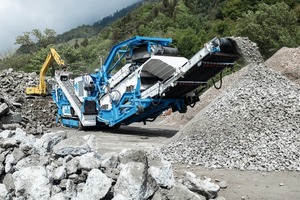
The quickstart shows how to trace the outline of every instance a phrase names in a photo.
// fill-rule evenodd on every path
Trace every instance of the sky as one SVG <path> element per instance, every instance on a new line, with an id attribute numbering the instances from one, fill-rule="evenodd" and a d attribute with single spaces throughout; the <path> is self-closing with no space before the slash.
<path id="1" fill-rule="evenodd" d="M 84 24 L 92 24 L 97 21 L 102 19 L 102 18 L 111 14 L 138 1 L 139 0 L 0 0 L 0 54 L 16 49 L 18 46 L 14 44 L 17 36 L 22 34 L 27 31 L 31 31 L 36 28 L 44 31 L 46 27 L 55 30 L 57 34 L 59 34 Z"/>

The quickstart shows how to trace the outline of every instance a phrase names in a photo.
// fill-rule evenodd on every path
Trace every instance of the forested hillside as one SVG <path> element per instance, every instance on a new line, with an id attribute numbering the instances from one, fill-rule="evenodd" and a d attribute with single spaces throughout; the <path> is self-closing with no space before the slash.
<path id="1" fill-rule="evenodd" d="M 92 26 L 102 27 L 90 32 L 91 26 L 81 26 L 79 31 L 72 30 L 62 36 L 52 37 L 40 37 L 47 40 L 46 45 L 41 45 L 42 40 L 38 39 L 38 43 L 30 43 L 32 51 L 24 52 L 4 59 L 0 61 L 0 69 L 11 67 L 18 70 L 22 70 L 28 72 L 39 70 L 47 55 L 50 47 L 54 47 L 68 64 L 70 69 L 76 73 L 87 72 L 91 72 L 100 65 L 100 61 L 105 59 L 111 46 L 125 39 L 138 35 L 144 36 L 167 37 L 173 38 L 173 46 L 177 47 L 182 56 L 189 57 L 202 48 L 203 44 L 214 37 L 219 36 L 246 36 L 258 44 L 261 52 L 265 58 L 268 58 L 280 48 L 284 46 L 291 47 L 296 47 L 300 45 L 300 4 L 298 0 L 286 0 L 282 1 L 274 0 L 218 0 L 214 1 L 204 0 L 148 0 L 143 3 L 126 15 L 118 19 L 112 23 L 109 17 L 104 19 L 103 23 L 96 23 Z M 26 49 L 26 44 L 21 47 Z"/>

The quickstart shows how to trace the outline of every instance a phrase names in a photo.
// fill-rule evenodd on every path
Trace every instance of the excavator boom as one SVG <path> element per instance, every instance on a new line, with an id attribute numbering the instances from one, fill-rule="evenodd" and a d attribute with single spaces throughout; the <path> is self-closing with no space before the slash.
<path id="1" fill-rule="evenodd" d="M 53 61 L 54 59 L 58 65 L 62 67 L 66 66 L 65 65 L 64 61 L 59 55 L 56 51 L 55 49 L 51 48 L 49 53 L 45 61 L 42 66 L 41 70 L 40 71 L 39 81 L 39 85 L 35 87 L 27 87 L 25 93 L 28 95 L 47 95 L 47 85 L 45 81 L 45 77 L 47 70 L 48 72 L 49 67 Z"/>

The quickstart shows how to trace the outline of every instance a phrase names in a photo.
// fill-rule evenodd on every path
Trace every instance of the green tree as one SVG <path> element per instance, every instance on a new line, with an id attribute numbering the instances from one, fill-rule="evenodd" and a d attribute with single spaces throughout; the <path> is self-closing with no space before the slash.
<path id="1" fill-rule="evenodd" d="M 236 35 L 247 36 L 251 40 L 256 42 L 260 48 L 261 53 L 267 58 L 274 54 L 277 50 L 284 46 L 291 47 L 295 47 L 299 45 L 300 41 L 300 27 L 297 23 L 297 19 L 294 12 L 290 9 L 288 5 L 283 2 L 270 5 L 263 3 L 258 5 L 258 10 L 254 12 L 250 11 L 245 14 L 240 18 L 238 20 Z"/>

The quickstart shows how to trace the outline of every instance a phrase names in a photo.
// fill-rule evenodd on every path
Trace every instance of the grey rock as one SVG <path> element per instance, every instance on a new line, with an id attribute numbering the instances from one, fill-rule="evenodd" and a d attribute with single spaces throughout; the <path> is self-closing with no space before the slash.
<path id="1" fill-rule="evenodd" d="M 65 194 L 61 192 L 56 194 L 52 196 L 51 196 L 50 200 L 69 200 L 69 199 L 66 194 Z"/>
<path id="2" fill-rule="evenodd" d="M 12 153 L 13 156 L 16 162 L 17 162 L 23 158 L 24 158 L 25 154 L 18 148 L 14 148 L 13 152 Z"/>
<path id="3" fill-rule="evenodd" d="M 6 103 L 2 103 L 1 105 L 0 103 L 0 116 L 4 115 L 5 114 L 9 111 L 9 108 L 7 104 Z"/>
<path id="4" fill-rule="evenodd" d="M 118 194 L 115 196 L 114 197 L 112 200 L 127 200 L 129 199 L 125 197 L 120 194 Z"/>
<path id="5" fill-rule="evenodd" d="M 213 200 L 226 200 L 226 198 L 222 196 L 218 196 L 218 197 Z"/>
<path id="6" fill-rule="evenodd" d="M 0 199 L 3 200 L 12 200 L 12 198 L 11 194 L 7 190 L 4 184 L 0 184 Z"/>
<path id="7" fill-rule="evenodd" d="M 91 151 L 91 149 L 85 140 L 81 137 L 76 137 L 74 136 L 61 141 L 53 147 L 53 151 L 56 155 L 61 156 L 68 156 L 66 155 L 79 156 L 85 154 Z"/>
<path id="8" fill-rule="evenodd" d="M 8 173 L 13 172 L 13 165 L 16 164 L 16 161 L 13 155 L 11 154 L 10 154 L 6 156 L 5 163 L 5 173 Z"/>
<path id="9" fill-rule="evenodd" d="M 38 166 L 34 166 L 32 167 L 28 167 L 21 170 L 13 173 L 12 177 L 15 185 L 15 193 L 17 197 L 23 196 L 28 198 L 29 197 L 33 199 L 49 199 L 50 197 L 50 193 L 51 185 L 49 180 L 47 177 L 47 173 L 45 167 Z"/>
<path id="10" fill-rule="evenodd" d="M 61 180 L 66 178 L 67 176 L 66 168 L 65 166 L 61 166 L 57 168 L 56 168 L 53 173 L 53 179 L 56 180 Z"/>
<path id="11" fill-rule="evenodd" d="M 109 190 L 111 186 L 111 179 L 110 179 L 103 174 L 99 169 L 92 169 L 89 173 L 85 184 L 81 192 L 80 191 L 75 199 L 78 200 L 83 200 L 87 199 L 92 200 L 98 200 L 102 198 L 106 195 Z"/>
<path id="12" fill-rule="evenodd" d="M 130 163 L 120 165 L 121 169 L 118 179 L 114 187 L 114 196 L 118 195 L 119 194 L 129 199 L 146 199 L 153 195 L 158 188 L 158 186 L 156 182 L 152 176 L 148 174 L 148 167 L 144 163 L 138 162 L 128 162 Z"/>
<path id="13" fill-rule="evenodd" d="M 81 169 L 89 170 L 94 169 L 100 168 L 101 163 L 100 158 L 101 157 L 93 152 L 89 153 L 87 153 L 81 156 L 74 158 L 77 159 L 79 162 L 78 168 Z"/>
<path id="14" fill-rule="evenodd" d="M 217 184 L 219 185 L 221 189 L 226 189 L 227 187 L 227 182 L 226 181 L 222 181 Z"/>
<path id="15" fill-rule="evenodd" d="M 57 144 L 61 141 L 65 139 L 66 139 L 66 133 L 62 131 L 58 131 L 60 132 L 53 132 L 44 134 L 40 139 L 36 140 L 35 144 L 34 145 L 36 151 L 41 155 L 45 155 L 52 150 L 53 146 Z"/>
<path id="16" fill-rule="evenodd" d="M 141 150 L 131 149 L 123 149 L 119 154 L 119 159 L 120 163 L 125 164 L 131 162 L 140 162 L 146 164 L 148 163 L 147 158 L 145 151 Z"/>
<path id="17" fill-rule="evenodd" d="M 68 198 L 72 198 L 77 196 L 76 189 L 76 187 L 73 180 L 68 179 L 66 183 L 66 195 Z"/>
<path id="18" fill-rule="evenodd" d="M 34 154 L 31 155 L 20 160 L 15 166 L 16 169 L 19 170 L 32 166 L 47 166 L 45 165 L 49 164 L 49 156 L 41 156 Z"/>
<path id="19" fill-rule="evenodd" d="M 69 175 L 77 172 L 79 164 L 79 160 L 77 159 L 73 159 L 71 160 L 66 163 L 66 168 L 68 176 Z"/>
<path id="20" fill-rule="evenodd" d="M 182 181 L 183 185 L 184 185 L 190 190 L 206 197 L 209 199 L 212 199 L 218 196 L 218 191 L 219 193 L 220 188 L 217 184 L 210 182 L 210 180 L 209 179 L 201 180 L 195 177 L 197 176 L 190 172 L 189 173 L 185 173 L 183 178 Z"/>
<path id="21" fill-rule="evenodd" d="M 8 174 L 5 174 L 3 179 L 3 183 L 6 187 L 6 189 L 10 192 L 14 191 L 15 190 L 15 186 L 13 181 L 12 174 L 10 173 L 6 173 Z"/>
<path id="22" fill-rule="evenodd" d="M 106 168 L 116 168 L 118 165 L 119 161 L 119 157 L 118 153 L 114 152 L 111 152 L 103 154 L 102 158 L 101 156 L 102 161 L 101 163 L 101 167 Z"/>
<path id="23" fill-rule="evenodd" d="M 5 169 L 4 165 L 0 162 L 0 175 L 2 175 L 2 174 L 5 170 Z"/>
<path id="24" fill-rule="evenodd" d="M 175 184 L 175 180 L 173 174 L 172 166 L 170 162 L 162 159 L 158 159 L 160 160 L 152 161 L 148 170 L 149 174 L 155 179 L 158 185 L 159 186 L 165 188 L 172 188 Z"/>
<path id="25" fill-rule="evenodd" d="M 191 191 L 185 186 L 177 182 L 173 188 L 169 190 L 160 188 L 154 195 L 152 199 L 153 200 L 181 200 L 185 199 L 190 200 L 206 200 L 206 197 L 202 196 Z"/>

